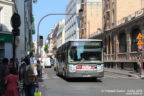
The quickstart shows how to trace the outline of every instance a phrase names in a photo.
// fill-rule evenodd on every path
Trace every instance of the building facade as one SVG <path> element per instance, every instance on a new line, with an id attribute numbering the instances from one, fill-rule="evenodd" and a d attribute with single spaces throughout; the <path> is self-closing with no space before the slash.
<path id="1" fill-rule="evenodd" d="M 106 51 L 104 55 L 105 65 L 106 67 L 123 69 L 128 70 L 134 71 L 138 72 L 140 65 L 138 64 L 140 55 L 142 53 L 143 55 L 143 52 L 139 51 L 137 45 L 138 40 L 136 39 L 139 33 L 142 33 L 140 34 L 144 35 L 144 13 L 143 0 L 137 0 L 137 2 L 134 1 L 136 0 L 103 0 L 103 25 L 104 33 L 103 33 L 97 37 L 99 38 L 101 37 L 105 43 L 106 49 Z"/>
<path id="2" fill-rule="evenodd" d="M 65 27 L 66 25 L 65 30 L 65 41 L 69 41 L 71 39 L 79 39 L 79 34 L 80 36 L 79 31 L 79 24 L 80 26 L 79 22 L 80 23 L 79 17 L 78 13 L 79 15 L 80 4 L 80 0 L 69 0 L 69 2 L 66 8 L 66 14 L 74 14 L 74 13 L 77 15 L 66 15 L 65 22 Z"/>
<path id="3" fill-rule="evenodd" d="M 57 35 L 59 27 L 59 24 L 58 23 L 54 26 L 53 31 L 52 37 L 53 45 L 53 55 L 57 54 L 56 53 L 57 47 Z"/>
<path id="4" fill-rule="evenodd" d="M 13 54 L 13 50 L 11 49 L 13 49 L 12 44 L 13 40 L 12 29 L 10 22 L 11 20 L 11 16 L 12 16 L 14 12 L 13 8 L 14 10 L 14 3 L 10 0 L 1 0 L 0 3 L 0 63 L 3 58 L 8 58 L 8 59 L 12 58 Z"/>
<path id="5" fill-rule="evenodd" d="M 33 53 L 35 57 L 37 54 L 37 41 L 35 40 L 33 40 Z"/>
<path id="6" fill-rule="evenodd" d="M 21 58 L 26 56 L 28 51 L 30 51 L 30 49 L 32 46 L 31 47 L 32 43 L 32 28 L 33 30 L 32 25 L 32 0 L 12 0 L 15 2 L 15 6 L 17 11 L 21 18 L 21 26 L 19 27 L 20 31 L 20 36 L 18 36 L 16 42 L 17 42 L 16 45 L 17 43 L 16 50 L 16 59 L 17 57 L 20 61 Z"/>
<path id="7" fill-rule="evenodd" d="M 81 7 L 82 13 L 80 19 L 81 19 L 80 22 L 80 38 L 83 39 L 89 38 L 93 38 L 93 36 L 101 33 L 102 31 L 102 0 L 81 0 Z"/>
<path id="8" fill-rule="evenodd" d="M 57 35 L 57 48 L 58 48 L 63 44 L 65 43 L 65 20 L 63 19 L 59 21 L 59 27 Z"/>
<path id="9" fill-rule="evenodd" d="M 46 42 L 48 45 L 48 51 L 47 55 L 49 56 L 53 56 L 53 37 L 52 39 L 53 33 L 53 29 L 52 29 L 50 34 L 48 36 Z"/>

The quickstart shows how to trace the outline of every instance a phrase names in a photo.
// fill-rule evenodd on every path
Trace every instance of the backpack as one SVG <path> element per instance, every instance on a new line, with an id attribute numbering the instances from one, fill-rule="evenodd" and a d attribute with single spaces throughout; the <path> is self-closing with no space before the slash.
<path id="1" fill-rule="evenodd" d="M 24 78 L 24 83 L 27 85 L 31 84 L 35 82 L 34 69 L 34 65 L 32 64 L 30 64 L 28 70 L 27 68 L 27 71 L 25 67 Z"/>

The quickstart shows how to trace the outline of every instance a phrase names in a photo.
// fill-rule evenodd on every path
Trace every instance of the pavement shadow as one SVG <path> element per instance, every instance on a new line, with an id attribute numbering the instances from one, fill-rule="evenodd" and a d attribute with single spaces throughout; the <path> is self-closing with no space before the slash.
<path id="1" fill-rule="evenodd" d="M 86 83 L 91 82 L 95 82 L 99 83 L 103 82 L 102 79 L 96 78 L 98 79 L 94 78 L 66 78 L 59 76 L 60 78 L 68 82 L 88 82 Z"/>
<path id="2" fill-rule="evenodd" d="M 43 82 L 44 80 L 43 81 L 42 76 L 39 76 L 38 79 L 39 82 Z"/>

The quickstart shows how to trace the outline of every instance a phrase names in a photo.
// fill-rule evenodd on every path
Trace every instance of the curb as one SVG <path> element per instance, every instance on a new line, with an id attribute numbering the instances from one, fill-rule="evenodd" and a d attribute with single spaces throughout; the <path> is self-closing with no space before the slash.
<path id="1" fill-rule="evenodd" d="M 141 79 L 141 77 L 137 75 L 135 75 L 128 73 L 130 74 L 124 73 L 117 72 L 106 70 L 103 71 L 108 72 L 109 72 L 117 74 L 125 75 L 129 77 L 136 77 L 137 79 Z"/>

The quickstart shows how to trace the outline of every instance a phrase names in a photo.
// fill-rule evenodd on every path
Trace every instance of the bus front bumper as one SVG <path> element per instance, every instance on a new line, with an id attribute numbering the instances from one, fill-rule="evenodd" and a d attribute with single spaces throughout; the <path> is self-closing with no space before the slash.
<path id="1" fill-rule="evenodd" d="M 87 71 L 83 71 L 81 72 L 67 72 L 66 77 L 69 78 L 100 78 L 104 77 L 104 72 L 103 71 L 101 72 L 91 72 Z"/>

